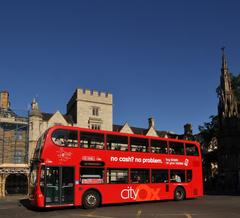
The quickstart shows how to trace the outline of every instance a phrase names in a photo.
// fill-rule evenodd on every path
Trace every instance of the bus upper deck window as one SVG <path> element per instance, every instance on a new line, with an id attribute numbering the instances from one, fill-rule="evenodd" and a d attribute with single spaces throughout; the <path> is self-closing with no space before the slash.
<path id="1" fill-rule="evenodd" d="M 184 155 L 184 144 L 179 142 L 170 142 L 169 145 L 169 154 Z"/>
<path id="2" fill-rule="evenodd" d="M 197 146 L 194 144 L 186 144 L 186 154 L 190 156 L 199 156 L 199 154 Z"/>
<path id="3" fill-rule="evenodd" d="M 59 130 L 54 131 L 52 135 L 52 139 L 54 143 L 60 146 L 71 147 L 78 147 L 78 135 L 77 131 L 71 130 L 57 129 Z"/>
<path id="4" fill-rule="evenodd" d="M 80 132 L 80 146 L 83 148 L 101 149 L 104 149 L 104 134 L 95 133 L 91 132 Z"/>
<path id="5" fill-rule="evenodd" d="M 142 138 L 137 138 L 131 137 L 130 140 L 131 151 L 142 152 L 147 152 L 148 144 L 148 139 Z"/>
<path id="6" fill-rule="evenodd" d="M 111 135 L 107 135 L 107 149 L 112 150 L 127 151 L 128 149 L 128 137 L 124 136 Z"/>
<path id="7" fill-rule="evenodd" d="M 151 149 L 152 153 L 154 153 L 167 154 L 167 141 L 155 140 L 151 140 Z"/>

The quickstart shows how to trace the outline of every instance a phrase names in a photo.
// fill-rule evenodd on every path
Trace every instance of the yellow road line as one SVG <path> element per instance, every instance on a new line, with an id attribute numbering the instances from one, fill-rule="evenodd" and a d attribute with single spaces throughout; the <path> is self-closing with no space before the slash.
<path id="1" fill-rule="evenodd" d="M 140 217 L 142 213 L 142 211 L 140 210 L 138 210 L 136 217 Z"/>
<path id="2" fill-rule="evenodd" d="M 95 214 L 97 212 L 94 210 L 91 212 L 87 214 L 90 216 L 91 216 Z"/>
<path id="3" fill-rule="evenodd" d="M 75 214 L 76 216 L 83 217 L 97 218 L 115 218 L 113 217 L 103 216 L 88 214 Z"/>
<path id="4" fill-rule="evenodd" d="M 193 217 L 189 214 L 184 214 L 187 218 L 191 218 Z"/>

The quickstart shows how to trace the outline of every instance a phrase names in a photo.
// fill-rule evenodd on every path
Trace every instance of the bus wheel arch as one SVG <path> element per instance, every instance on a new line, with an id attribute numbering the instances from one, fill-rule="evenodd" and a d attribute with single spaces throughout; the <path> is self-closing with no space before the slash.
<path id="1" fill-rule="evenodd" d="M 82 206 L 86 209 L 93 209 L 97 207 L 101 204 L 102 198 L 101 193 L 96 189 L 89 189 L 85 191 L 82 197 Z"/>
<path id="2" fill-rule="evenodd" d="M 184 200 L 186 197 L 186 191 L 184 187 L 182 186 L 177 186 L 174 191 L 174 200 L 179 201 Z"/>

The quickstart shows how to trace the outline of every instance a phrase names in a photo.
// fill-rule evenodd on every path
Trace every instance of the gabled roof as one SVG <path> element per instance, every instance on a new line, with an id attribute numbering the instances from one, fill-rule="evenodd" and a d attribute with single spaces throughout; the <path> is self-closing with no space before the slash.
<path id="1" fill-rule="evenodd" d="M 148 136 L 158 136 L 158 135 L 154 127 L 152 126 L 147 130 L 149 131 L 145 134 Z"/>
<path id="2" fill-rule="evenodd" d="M 127 121 L 122 127 L 120 131 L 121 132 L 125 133 L 134 134 L 134 133 L 131 128 L 128 124 Z"/>
<path id="3" fill-rule="evenodd" d="M 144 135 L 148 135 L 147 134 L 149 130 L 149 129 L 137 127 L 132 127 L 130 126 L 131 129 L 134 134 Z M 160 137 L 165 137 L 166 135 L 171 138 L 176 138 L 177 135 L 169 133 L 170 132 L 164 131 L 156 131 L 157 135 Z M 113 131 L 120 132 L 124 125 L 121 125 L 113 124 Z"/>
<path id="4" fill-rule="evenodd" d="M 55 113 L 46 113 L 42 112 L 41 115 L 42 113 L 42 117 L 44 121 L 49 121 L 50 119 Z M 66 121 L 67 123 L 72 124 L 73 124 L 73 120 L 71 115 L 62 115 Z"/>

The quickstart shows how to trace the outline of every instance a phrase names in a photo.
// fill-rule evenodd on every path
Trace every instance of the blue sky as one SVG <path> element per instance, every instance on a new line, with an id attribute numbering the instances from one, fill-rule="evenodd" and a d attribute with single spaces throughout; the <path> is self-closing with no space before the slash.
<path id="1" fill-rule="evenodd" d="M 228 1 L 216 0 L 207 1 L 173 0 L 145 0 L 127 1 L 123 0 L 47 1 L 9 1 L 0 1 L 0 89 L 10 91 L 11 108 L 16 109 L 27 110 L 32 99 L 36 96 L 42 112 L 54 112 L 58 110 L 65 113 L 67 103 L 76 88 L 87 88 L 114 93 L 114 123 L 122 124 L 127 121 L 130 125 L 140 127 L 148 127 L 147 119 L 152 116 L 155 120 L 157 129 L 182 133 L 184 123 L 192 123 L 196 134 L 199 125 L 209 120 L 209 116 L 216 114 L 218 101 L 215 90 L 219 83 L 221 59 L 221 47 L 225 45 L 230 71 L 237 75 L 240 71 L 240 2 L 232 0 Z"/>

